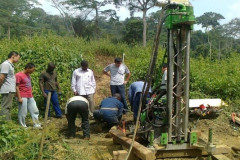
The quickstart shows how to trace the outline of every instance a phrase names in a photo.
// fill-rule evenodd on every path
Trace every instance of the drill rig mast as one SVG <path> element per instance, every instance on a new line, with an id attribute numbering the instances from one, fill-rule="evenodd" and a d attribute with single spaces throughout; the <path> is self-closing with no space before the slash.
<path id="1" fill-rule="evenodd" d="M 177 10 L 172 9 L 168 10 L 168 14 L 177 13 L 172 15 L 167 18 L 166 23 L 168 30 L 168 72 L 167 95 L 168 121 L 169 128 L 168 129 L 168 142 L 173 143 L 174 141 L 179 142 L 185 142 L 181 144 L 184 144 L 188 142 L 188 129 L 189 107 L 189 72 L 190 64 L 189 66 L 190 48 L 190 33 L 193 28 L 193 24 L 195 20 L 192 6 L 186 6 L 183 4 L 179 4 L 179 9 Z"/>
<path id="2" fill-rule="evenodd" d="M 190 40 L 191 31 L 195 22 L 195 18 L 193 12 L 193 8 L 188 0 L 172 0 L 165 3 L 157 3 L 163 7 L 153 48 L 152 56 L 147 77 L 145 81 L 146 83 L 146 90 L 143 91 L 140 121 L 143 129 L 149 128 L 150 125 L 154 132 L 154 141 L 163 145 L 165 145 L 167 150 L 184 149 L 189 149 L 192 144 L 196 143 L 196 133 L 189 133 L 188 127 L 189 109 L 189 74 Z M 145 105 L 146 100 L 146 96 L 153 78 L 152 76 L 155 68 L 161 29 L 164 22 L 168 30 L 167 61 L 168 66 L 167 77 L 167 103 L 165 104 L 156 102 Z"/>

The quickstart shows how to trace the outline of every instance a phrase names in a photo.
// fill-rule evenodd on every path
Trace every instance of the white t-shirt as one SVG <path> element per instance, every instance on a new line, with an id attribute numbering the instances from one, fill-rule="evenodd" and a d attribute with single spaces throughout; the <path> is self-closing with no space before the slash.
<path id="1" fill-rule="evenodd" d="M 65 114 L 67 114 L 67 110 L 68 104 L 74 101 L 78 101 L 78 100 L 86 102 L 88 105 L 89 107 L 89 103 L 87 99 L 81 96 L 75 96 L 71 98 L 67 101 L 65 109 Z"/>
<path id="2" fill-rule="evenodd" d="M 106 72 L 110 71 L 111 78 L 110 85 L 122 85 L 124 84 L 124 80 L 125 74 L 129 74 L 130 72 L 128 68 L 125 64 L 122 64 L 118 67 L 117 68 L 114 62 L 113 64 L 111 64 L 104 68 L 105 73 Z"/>
<path id="3" fill-rule="evenodd" d="M 5 74 L 6 76 L 4 81 L 0 89 L 0 94 L 4 94 L 12 92 L 16 92 L 16 80 L 14 72 L 14 65 L 7 60 L 3 62 L 0 67 L 0 72 L 1 74 Z"/>
<path id="4" fill-rule="evenodd" d="M 160 88 L 163 89 L 167 89 L 167 70 L 165 70 L 162 77 L 161 86 Z"/>

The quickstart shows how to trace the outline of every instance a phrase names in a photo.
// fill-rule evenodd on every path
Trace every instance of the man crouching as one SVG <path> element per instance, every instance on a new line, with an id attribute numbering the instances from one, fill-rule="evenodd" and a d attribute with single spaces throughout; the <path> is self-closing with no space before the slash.
<path id="1" fill-rule="evenodd" d="M 124 111 L 124 106 L 122 102 L 121 101 L 121 97 L 119 93 L 115 93 L 113 96 L 113 97 L 106 98 L 103 100 L 102 101 L 100 105 L 100 109 L 95 111 L 94 111 L 93 115 L 95 119 L 103 122 L 107 122 L 109 128 L 110 128 L 115 125 L 119 125 L 118 124 L 121 118 Z"/>

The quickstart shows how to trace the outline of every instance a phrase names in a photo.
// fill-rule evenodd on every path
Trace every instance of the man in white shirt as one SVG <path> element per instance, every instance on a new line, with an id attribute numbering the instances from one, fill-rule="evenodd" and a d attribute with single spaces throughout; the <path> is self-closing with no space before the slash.
<path id="1" fill-rule="evenodd" d="M 91 117 L 93 117 L 94 107 L 94 95 L 96 88 L 96 84 L 93 72 L 91 69 L 88 69 L 88 62 L 84 60 L 81 63 L 81 67 L 77 69 L 75 69 L 72 76 L 72 80 L 71 87 L 73 91 L 75 96 L 79 95 L 85 98 L 89 101 L 89 113 Z"/>
<path id="2" fill-rule="evenodd" d="M 163 75 L 162 76 L 161 84 L 154 89 L 153 93 L 156 93 L 157 95 L 156 99 L 154 101 L 156 102 L 163 96 L 167 93 L 167 66 L 168 66 L 165 62 L 162 67 L 162 71 Z"/>

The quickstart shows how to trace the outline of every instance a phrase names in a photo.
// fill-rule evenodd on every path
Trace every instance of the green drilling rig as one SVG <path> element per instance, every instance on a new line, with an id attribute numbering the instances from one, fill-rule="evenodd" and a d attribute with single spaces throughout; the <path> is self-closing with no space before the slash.
<path id="1" fill-rule="evenodd" d="M 139 111 L 139 118 L 141 131 L 139 131 L 149 142 L 150 146 L 155 144 L 161 146 L 163 152 L 184 151 L 189 152 L 189 154 L 193 153 L 193 146 L 197 141 L 197 133 L 193 132 L 192 133 L 188 127 L 189 117 L 189 90 L 190 46 L 190 38 L 194 23 L 195 23 L 195 18 L 192 6 L 188 0 L 173 0 L 165 2 L 159 2 L 156 4 L 162 8 L 162 12 L 160 17 L 152 53 L 152 56 L 145 82 L 145 87 L 147 88 L 143 93 L 141 107 L 141 111 Z M 158 52 L 158 48 L 160 40 L 160 36 L 163 25 L 165 25 L 168 31 L 167 36 L 168 37 L 166 57 L 168 66 L 167 75 L 167 88 L 166 99 L 161 101 L 157 99 L 150 100 L 151 103 L 146 103 L 146 99 L 151 84 L 154 78 L 153 78 Z"/>

